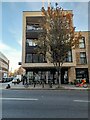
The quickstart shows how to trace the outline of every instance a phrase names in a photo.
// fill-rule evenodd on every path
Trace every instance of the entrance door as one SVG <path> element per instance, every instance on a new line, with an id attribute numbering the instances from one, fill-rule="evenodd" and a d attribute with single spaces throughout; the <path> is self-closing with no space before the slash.
<path id="1" fill-rule="evenodd" d="M 63 84 L 67 84 L 68 82 L 68 68 L 62 68 L 61 71 L 61 83 Z"/>

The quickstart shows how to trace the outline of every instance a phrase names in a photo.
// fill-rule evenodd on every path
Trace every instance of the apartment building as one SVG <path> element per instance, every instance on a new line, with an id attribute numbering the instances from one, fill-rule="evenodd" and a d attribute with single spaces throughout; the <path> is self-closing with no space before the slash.
<path id="1" fill-rule="evenodd" d="M 82 37 L 83 38 L 79 40 L 79 44 L 75 50 L 74 49 L 74 54 L 71 56 L 75 58 L 73 60 L 75 64 L 76 65 L 72 68 L 71 66 L 71 69 L 73 69 L 73 71 L 70 76 L 72 77 L 69 79 L 72 79 L 73 75 L 75 75 L 74 78 L 74 79 L 77 78 L 75 79 L 82 78 L 86 78 L 88 84 L 90 81 L 89 82 L 90 78 L 90 57 L 88 56 L 90 56 L 89 52 L 90 48 L 90 31 L 81 31 Z M 78 33 L 77 31 L 76 33 Z"/>
<path id="2" fill-rule="evenodd" d="M 5 56 L 4 54 L 0 52 L 0 79 L 1 81 L 3 77 L 8 77 L 9 67 L 9 61 Z"/>
<path id="3" fill-rule="evenodd" d="M 33 80 L 33 77 L 35 73 L 39 75 L 41 80 L 44 80 L 47 84 L 49 80 L 53 80 L 53 83 L 57 82 L 56 79 L 56 77 L 57 73 L 55 68 L 53 64 L 54 63 L 46 63 L 48 62 L 44 61 L 44 57 L 41 53 L 39 56 L 35 53 L 35 49 L 36 45 L 34 41 L 35 40 L 37 39 L 39 34 L 42 32 L 43 32 L 41 27 L 40 26 L 40 22 L 42 19 L 42 13 L 39 11 L 31 11 L 33 12 L 28 11 L 24 11 L 23 14 L 23 28 L 22 45 L 22 66 L 25 70 L 26 68 L 26 72 L 30 79 Z M 89 34 L 90 36 L 90 32 L 85 31 L 83 31 L 81 32 L 83 37 L 78 41 L 80 42 L 78 47 L 76 49 L 72 49 L 72 50 L 68 55 L 64 64 L 63 65 L 61 72 L 61 82 L 64 83 L 73 81 L 78 78 L 86 78 L 87 82 L 89 82 L 90 78 L 90 59 L 89 55 L 90 45 L 89 38 L 90 40 Z M 67 12 L 71 12 L 73 11 L 69 11 Z M 75 32 L 78 33 L 78 32 L 79 31 Z"/>

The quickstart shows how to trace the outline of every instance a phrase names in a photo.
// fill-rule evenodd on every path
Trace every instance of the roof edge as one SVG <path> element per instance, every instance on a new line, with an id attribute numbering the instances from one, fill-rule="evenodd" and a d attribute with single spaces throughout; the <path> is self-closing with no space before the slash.
<path id="1" fill-rule="evenodd" d="M 40 11 L 22 11 L 25 12 L 42 12 Z M 62 10 L 65 11 L 74 11 L 72 10 Z"/>

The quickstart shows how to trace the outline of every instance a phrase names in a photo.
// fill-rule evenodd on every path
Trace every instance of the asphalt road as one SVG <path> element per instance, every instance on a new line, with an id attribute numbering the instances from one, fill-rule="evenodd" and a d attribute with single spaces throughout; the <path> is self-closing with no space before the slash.
<path id="1" fill-rule="evenodd" d="M 88 101 L 89 103 L 88 98 L 88 91 L 69 90 L 68 90 L 2 90 L 2 117 L 5 118 L 88 118 Z"/>

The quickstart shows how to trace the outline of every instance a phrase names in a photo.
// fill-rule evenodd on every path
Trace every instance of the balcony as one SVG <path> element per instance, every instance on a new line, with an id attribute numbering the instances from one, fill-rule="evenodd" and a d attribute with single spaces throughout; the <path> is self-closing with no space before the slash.
<path id="1" fill-rule="evenodd" d="M 37 46 L 30 46 L 26 47 L 26 53 L 35 53 L 36 47 Z"/>
<path id="2" fill-rule="evenodd" d="M 38 38 L 39 34 L 43 31 L 41 30 L 27 30 L 26 33 L 26 38 L 29 39 L 31 38 L 32 39 Z"/>
<path id="3" fill-rule="evenodd" d="M 38 25 L 29 25 L 31 26 L 27 26 L 26 31 L 26 37 L 27 39 L 32 38 L 33 39 L 38 38 L 38 36 L 42 31 L 43 33 L 43 29 Z"/>
<path id="4" fill-rule="evenodd" d="M 36 38 L 35 40 L 33 39 L 26 39 L 26 53 L 33 53 L 35 50 L 37 46 L 35 42 Z"/>

